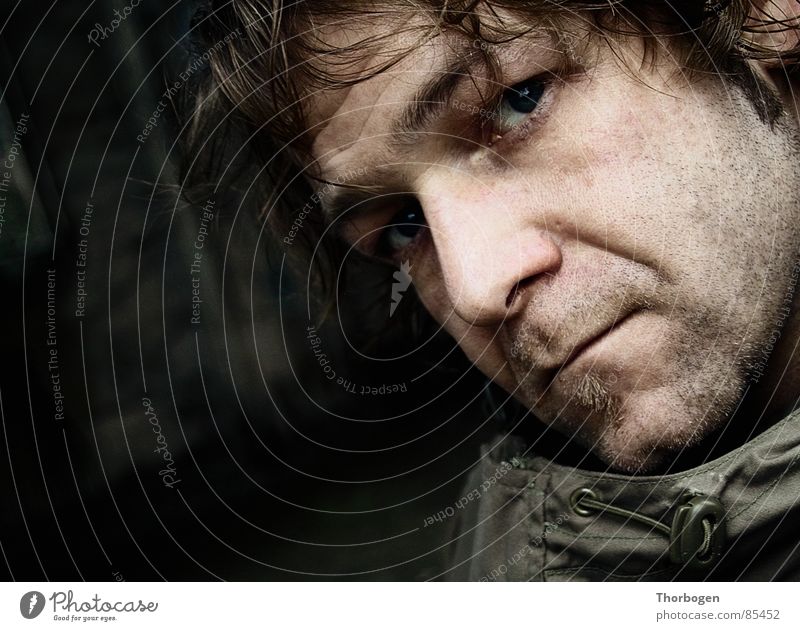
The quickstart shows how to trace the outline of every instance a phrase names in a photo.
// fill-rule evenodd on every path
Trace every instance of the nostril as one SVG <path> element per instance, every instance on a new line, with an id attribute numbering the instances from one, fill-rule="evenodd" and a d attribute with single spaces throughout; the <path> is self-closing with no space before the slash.
<path id="1" fill-rule="evenodd" d="M 510 309 L 519 298 L 521 298 L 528 287 L 533 281 L 534 277 L 529 277 L 521 281 L 517 282 L 509 293 L 506 299 L 506 308 Z"/>
<path id="2" fill-rule="evenodd" d="M 508 295 L 506 299 L 506 308 L 510 308 L 516 300 L 518 296 L 522 293 L 523 290 L 518 282 L 512 289 Z"/>

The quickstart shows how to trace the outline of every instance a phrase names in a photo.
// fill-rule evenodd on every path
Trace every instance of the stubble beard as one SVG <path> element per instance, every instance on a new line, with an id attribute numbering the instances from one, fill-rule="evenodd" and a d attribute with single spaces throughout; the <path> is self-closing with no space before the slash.
<path id="1" fill-rule="evenodd" d="M 761 331 L 757 340 L 743 341 L 735 351 L 717 348 L 707 352 L 700 350 L 708 345 L 707 334 L 703 334 L 704 319 L 697 319 L 697 328 L 682 336 L 678 344 L 668 345 L 670 370 L 677 376 L 674 380 L 649 390 L 620 389 L 621 378 L 610 381 L 607 370 L 593 367 L 574 379 L 573 389 L 557 402 L 547 401 L 548 393 L 530 379 L 530 364 L 524 361 L 516 361 L 515 372 L 520 378 L 515 396 L 542 421 L 557 430 L 568 441 L 573 441 L 592 452 L 611 469 L 628 474 L 648 474 L 661 470 L 685 450 L 701 444 L 714 430 L 722 428 L 736 410 L 745 393 L 752 377 L 747 359 L 768 333 Z"/>

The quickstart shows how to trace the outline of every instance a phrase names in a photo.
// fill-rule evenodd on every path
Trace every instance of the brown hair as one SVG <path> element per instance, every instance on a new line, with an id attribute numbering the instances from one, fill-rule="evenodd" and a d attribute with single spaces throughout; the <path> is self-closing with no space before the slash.
<path id="1" fill-rule="evenodd" d="M 193 19 L 191 34 L 200 51 L 215 47 L 204 73 L 197 73 L 185 92 L 183 185 L 201 201 L 213 191 L 246 189 L 257 196 L 257 205 L 279 243 L 301 216 L 302 220 L 290 253 L 305 257 L 309 248 L 317 248 L 324 227 L 321 214 L 315 211 L 309 175 L 303 171 L 301 155 L 307 150 L 303 95 L 309 90 L 356 83 L 390 68 L 413 48 L 413 43 L 382 64 L 352 72 L 353 62 L 370 57 L 370 52 L 386 43 L 386 36 L 370 35 L 344 48 L 334 48 L 319 39 L 317 25 L 334 21 L 354 26 L 394 19 L 398 27 L 390 35 L 406 35 L 421 42 L 451 30 L 493 45 L 523 34 L 504 26 L 497 10 L 509 11 L 555 29 L 567 19 L 612 43 L 629 35 L 672 42 L 686 71 L 694 73 L 713 73 L 741 84 L 764 119 L 772 121 L 782 110 L 778 99 L 762 86 L 746 61 L 750 59 L 771 59 L 788 74 L 795 72 L 800 50 L 778 51 L 756 44 L 753 35 L 798 29 L 796 22 L 770 18 L 765 8 L 769 0 L 725 0 L 706 2 L 695 0 L 402 0 L 365 2 L 357 0 L 212 0 L 201 5 Z M 337 244 L 328 238 L 315 266 L 324 280 L 331 265 L 338 266 Z M 408 11 L 428 17 L 426 28 L 408 26 Z M 479 47 L 491 66 L 491 46 Z M 218 44 L 235 31 L 241 35 Z"/>

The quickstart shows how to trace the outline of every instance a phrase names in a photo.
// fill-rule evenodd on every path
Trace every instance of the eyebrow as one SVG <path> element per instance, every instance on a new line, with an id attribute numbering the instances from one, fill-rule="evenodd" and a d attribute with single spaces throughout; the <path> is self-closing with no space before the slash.
<path id="1" fill-rule="evenodd" d="M 354 207 L 375 197 L 374 191 L 337 185 L 336 189 L 330 195 L 328 199 L 322 200 L 321 205 L 323 216 L 326 224 L 331 224 L 337 222 L 339 218 Z"/>
<path id="2" fill-rule="evenodd" d="M 459 54 L 448 62 L 438 75 L 420 88 L 391 127 L 391 145 L 409 146 L 419 142 L 419 134 L 427 124 L 441 114 L 450 99 L 463 80 L 467 77 L 477 64 L 472 55 Z M 334 191 L 321 202 L 322 213 L 326 223 L 334 223 L 354 206 L 366 202 L 375 197 L 375 190 L 367 187 L 359 188 L 337 185 Z"/>
<path id="3" fill-rule="evenodd" d="M 419 142 L 419 134 L 429 122 L 439 116 L 460 84 L 475 66 L 475 61 L 470 61 L 469 56 L 459 55 L 447 64 L 437 77 L 428 82 L 419 89 L 392 127 L 392 144 L 403 146 Z"/>

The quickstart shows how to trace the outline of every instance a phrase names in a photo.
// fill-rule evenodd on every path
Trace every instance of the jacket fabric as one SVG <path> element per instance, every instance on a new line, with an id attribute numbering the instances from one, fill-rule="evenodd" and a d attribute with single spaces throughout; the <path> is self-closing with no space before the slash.
<path id="1" fill-rule="evenodd" d="M 582 470 L 552 463 L 543 457 L 526 457 L 523 443 L 508 437 L 484 448 L 480 465 L 473 470 L 461 498 L 454 509 L 453 552 L 448 579 L 466 581 L 541 581 L 800 580 L 800 413 L 795 412 L 732 452 L 692 469 L 661 476 L 631 476 Z"/>

